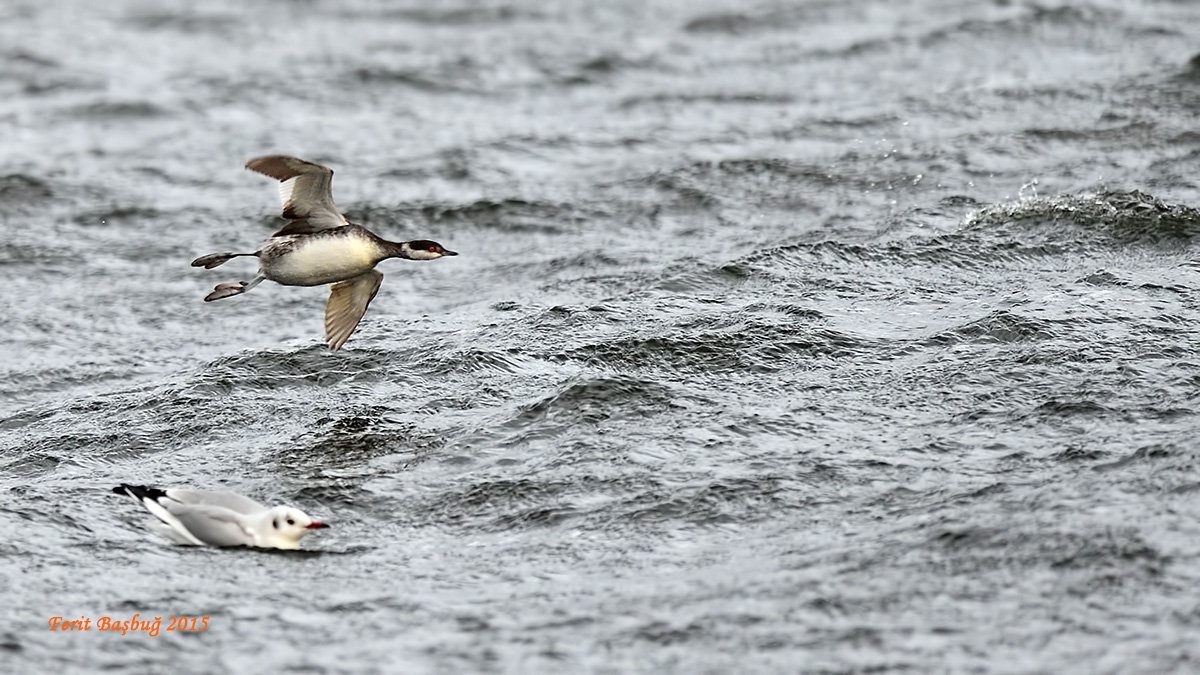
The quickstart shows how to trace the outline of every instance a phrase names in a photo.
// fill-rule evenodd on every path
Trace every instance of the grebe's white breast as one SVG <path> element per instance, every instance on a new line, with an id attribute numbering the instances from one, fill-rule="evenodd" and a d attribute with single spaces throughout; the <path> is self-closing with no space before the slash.
<path id="1" fill-rule="evenodd" d="M 331 283 L 355 277 L 372 269 L 384 256 L 375 241 L 358 228 L 352 226 L 310 234 L 290 235 L 274 238 L 264 244 L 259 253 L 261 271 L 267 278 L 284 285 L 311 286 Z"/>

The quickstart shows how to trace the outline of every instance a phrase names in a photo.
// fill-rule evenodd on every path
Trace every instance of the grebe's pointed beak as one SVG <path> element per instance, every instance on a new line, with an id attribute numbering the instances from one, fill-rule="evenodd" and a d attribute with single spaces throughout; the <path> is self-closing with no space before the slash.
<path id="1" fill-rule="evenodd" d="M 459 254 L 456 252 L 452 251 L 444 249 L 443 248 L 442 255 L 445 256 L 456 256 Z"/>

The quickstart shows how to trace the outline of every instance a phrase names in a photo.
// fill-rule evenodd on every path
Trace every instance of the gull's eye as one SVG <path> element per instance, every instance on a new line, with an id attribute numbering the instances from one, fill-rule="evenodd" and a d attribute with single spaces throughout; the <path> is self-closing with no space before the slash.
<path id="1" fill-rule="evenodd" d="M 295 525 L 295 523 L 294 519 L 290 518 L 287 519 L 287 524 L 290 525 Z"/>
<path id="2" fill-rule="evenodd" d="M 279 523 L 277 519 L 273 521 L 273 525 L 274 529 L 279 529 Z"/>

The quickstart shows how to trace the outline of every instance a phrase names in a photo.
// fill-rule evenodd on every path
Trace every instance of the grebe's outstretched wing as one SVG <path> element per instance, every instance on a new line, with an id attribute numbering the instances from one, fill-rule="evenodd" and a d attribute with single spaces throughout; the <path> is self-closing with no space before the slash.
<path id="1" fill-rule="evenodd" d="M 332 197 L 331 186 L 333 171 L 327 167 L 293 157 L 280 155 L 271 155 L 255 158 L 246 163 L 246 168 L 280 181 L 279 190 L 282 203 L 282 216 L 290 222 L 272 236 L 310 233 L 342 226 L 350 223 L 336 206 Z"/>
<path id="2" fill-rule="evenodd" d="M 365 313 L 370 302 L 379 290 L 384 275 L 373 269 L 365 273 L 350 279 L 332 284 L 329 298 L 327 302 L 325 322 L 327 344 L 333 350 L 339 349 L 354 331 Z"/>

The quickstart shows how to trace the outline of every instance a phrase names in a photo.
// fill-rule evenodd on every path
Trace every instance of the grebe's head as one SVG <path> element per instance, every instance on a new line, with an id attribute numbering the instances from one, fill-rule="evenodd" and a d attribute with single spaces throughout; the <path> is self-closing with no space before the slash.
<path id="1" fill-rule="evenodd" d="M 431 260 L 446 256 L 454 256 L 458 255 L 456 252 L 448 250 L 436 242 L 425 240 L 408 241 L 401 244 L 402 254 L 404 258 L 415 260 Z"/>

